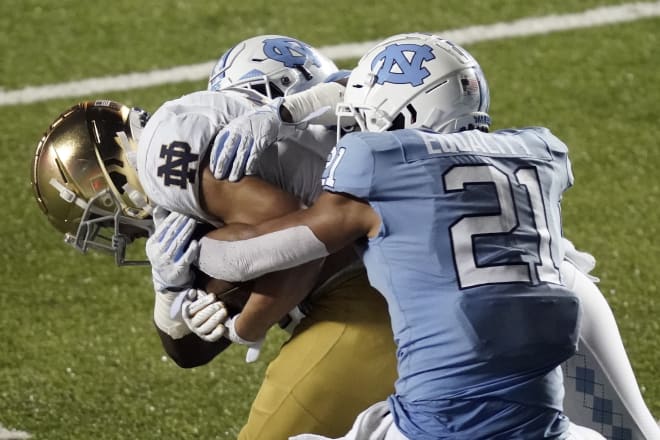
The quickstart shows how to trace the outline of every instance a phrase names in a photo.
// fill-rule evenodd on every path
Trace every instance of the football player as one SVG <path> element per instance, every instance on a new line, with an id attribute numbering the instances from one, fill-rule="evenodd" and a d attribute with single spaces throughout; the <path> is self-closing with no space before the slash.
<path id="1" fill-rule="evenodd" d="M 82 250 L 95 246 L 91 243 L 97 241 L 102 249 L 116 249 L 117 261 L 123 261 L 123 248 L 135 234 L 134 225 L 129 231 L 126 224 L 135 223 L 133 214 L 137 208 L 127 195 L 132 194 L 134 199 L 138 198 L 138 205 L 148 208 L 139 198 L 140 191 L 130 190 L 121 181 L 138 182 L 127 167 L 128 177 L 120 177 L 120 170 L 115 166 L 108 170 L 103 169 L 106 163 L 129 163 L 128 157 L 133 160 L 134 139 L 141 129 L 140 121 L 145 121 L 144 113 L 124 108 L 111 125 L 112 117 L 103 115 L 105 105 L 111 107 L 109 102 L 101 102 L 89 107 L 89 119 L 85 120 L 85 110 L 80 108 L 67 117 L 58 118 L 58 122 L 53 124 L 52 137 L 46 136 L 36 156 L 35 165 L 35 176 L 42 176 L 41 182 L 34 184 L 37 194 L 47 206 L 49 218 L 57 224 L 61 218 L 63 231 L 69 232 L 70 241 Z M 384 321 L 376 318 L 385 313 L 384 307 L 368 295 L 362 302 L 353 297 L 345 298 L 352 293 L 349 284 L 345 290 L 335 290 L 335 295 L 322 297 L 316 301 L 330 321 L 317 320 L 318 313 L 312 313 L 300 330 L 306 326 L 316 329 L 316 334 L 310 330 L 297 332 L 297 337 L 284 347 L 274 364 L 280 359 L 292 359 L 302 346 L 307 349 L 301 353 L 308 353 L 312 347 L 318 347 L 311 355 L 321 355 L 324 349 L 336 342 L 336 347 L 328 351 L 324 362 L 312 369 L 319 372 L 326 368 L 345 379 L 341 363 L 359 369 L 360 356 L 353 365 L 339 354 L 350 350 L 350 339 L 355 336 L 371 336 L 385 332 L 391 339 L 391 332 Z M 164 331 L 159 331 L 165 343 L 177 342 L 168 348 L 168 352 L 180 365 L 190 367 L 207 362 L 227 345 L 228 340 L 223 338 L 214 343 L 210 343 L 189 332 L 180 320 L 169 320 L 169 304 L 162 304 L 163 297 L 157 297 L 156 319 L 168 332 L 175 333 L 181 330 L 182 338 L 174 339 Z M 250 430 L 250 427 L 262 427 L 272 423 L 273 432 L 286 432 L 288 426 L 291 432 L 309 431 L 322 432 L 332 436 L 332 430 L 315 428 L 303 418 L 297 420 L 302 429 L 296 429 L 296 421 L 281 417 L 285 413 L 292 416 L 297 414 L 285 399 L 279 402 L 276 393 L 265 393 L 269 388 L 266 380 L 250 413 L 250 420 L 241 434 L 244 438 L 255 431 L 263 433 L 259 428 Z M 329 410 L 333 410 L 333 391 L 332 375 L 327 376 L 328 380 L 319 385 L 313 382 L 324 374 L 310 374 L 310 379 L 297 386 L 298 396 L 307 394 L 311 397 L 306 403 L 313 407 L 313 398 L 324 399 Z M 372 318 L 364 320 L 370 329 L 341 324 L 343 319 L 351 321 L 357 314 L 343 315 L 340 307 L 348 301 L 353 301 L 350 312 L 354 312 L 361 305 L 375 307 Z M 97 212 L 94 217 L 90 211 L 80 219 L 84 210 L 81 206 L 90 206 L 95 212 L 98 199 L 91 189 L 96 187 L 101 193 L 104 176 L 112 175 L 109 192 L 104 195 L 103 214 Z M 382 385 L 387 388 L 385 395 L 390 388 L 385 379 L 390 365 L 376 355 L 374 365 L 365 365 L 361 368 L 371 368 L 375 379 L 380 373 L 384 379 Z M 344 415 L 356 409 L 350 409 L 345 412 L 337 411 L 336 417 L 319 422 L 335 426 L 335 431 L 340 432 L 342 425 L 347 426 Z M 89 161 L 83 163 L 80 157 L 71 156 L 71 136 L 63 134 L 74 132 L 79 138 L 75 139 L 73 151 L 81 152 L 97 150 L 97 154 L 88 157 Z M 101 225 L 109 226 L 115 218 L 119 220 L 111 230 L 110 238 L 97 237 Z M 112 203 L 112 194 L 118 194 L 126 208 L 113 210 L 108 208 Z M 142 235 L 146 235 L 151 226 L 150 221 L 142 222 Z M 286 381 L 289 376 L 285 372 L 283 377 L 273 376 L 272 383 L 278 380 Z M 377 338 L 371 348 L 373 353 L 382 341 Z M 60 155 L 56 151 L 61 144 L 65 150 Z M 136 217 L 143 220 L 149 213 L 142 213 Z M 357 382 L 353 385 L 358 393 L 362 391 Z M 64 138 L 68 143 L 60 144 L 55 140 Z M 95 181 L 95 186 L 89 185 L 87 181 Z M 267 77 L 260 76 L 259 80 L 263 82 Z M 286 371 L 282 368 L 278 370 L 271 366 L 274 371 Z M 269 422 L 269 415 L 276 423 Z M 278 427 L 283 425 L 284 429 L 278 431 Z M 55 185 L 61 181 L 60 189 Z M 168 321 L 174 328 L 168 328 Z M 113 147 L 118 149 L 113 154 Z M 98 157 L 105 159 L 98 162 Z M 312 390 L 319 390 L 317 395 Z M 122 157 L 127 152 L 127 158 Z"/>
<path id="2" fill-rule="evenodd" d="M 366 55 L 350 79 L 343 112 L 356 119 L 363 131 L 395 130 L 390 134 L 358 134 L 346 137 L 336 148 L 324 174 L 326 192 L 312 209 L 240 233 L 268 235 L 248 241 L 204 243 L 199 265 L 218 277 L 234 279 L 239 272 L 246 278 L 324 255 L 336 245 L 369 236 L 364 257 L 372 278 L 389 302 L 398 343 L 401 376 L 389 406 L 397 426 L 410 438 L 452 438 L 456 430 L 470 432 L 469 438 L 493 438 L 506 430 L 508 437 L 553 438 L 570 428 L 561 413 L 561 381 L 555 382 L 558 364 L 571 355 L 578 317 L 570 313 L 549 320 L 551 326 L 571 315 L 572 332 L 566 333 L 567 326 L 551 331 L 523 331 L 520 338 L 510 337 L 522 328 L 534 329 L 548 316 L 544 310 L 536 321 L 525 321 L 536 312 L 510 294 L 521 288 L 531 295 L 558 292 L 562 301 L 576 301 L 575 291 L 586 310 L 582 338 L 586 354 L 568 364 L 567 383 L 577 387 L 569 392 L 571 411 L 610 437 L 656 438 L 659 430 L 641 398 L 611 312 L 598 288 L 585 275 L 593 266 L 592 257 L 576 251 L 568 241 L 550 237 L 559 233 L 558 214 L 549 212 L 572 179 L 564 145 L 545 129 L 508 130 L 485 136 L 478 129 L 487 128 L 485 82 L 475 61 L 464 50 L 449 42 L 423 35 L 393 37 Z M 545 363 L 544 386 L 529 395 L 513 384 L 502 389 L 468 382 L 488 378 L 470 375 L 470 362 L 456 363 L 466 354 L 495 377 L 513 367 L 507 380 L 517 381 L 522 370 L 538 362 Z M 511 417 L 498 427 L 497 419 L 488 421 L 489 407 L 505 395 L 511 405 L 538 405 L 537 397 L 544 395 L 535 423 L 554 412 L 534 433 L 534 422 L 522 427 Z M 378 404 L 360 418 L 352 435 L 381 420 L 388 408 Z M 256 320 L 251 328 L 246 318 L 228 320 L 226 326 L 239 334 L 264 332 Z M 509 315 L 511 328 L 493 314 L 501 300 L 508 312 L 521 306 L 520 321 Z M 531 361 L 518 344 L 532 350 L 548 345 L 548 350 Z M 590 438 L 594 433 L 572 425 L 573 438 Z M 525 216 L 531 217 L 530 240 L 524 239 Z M 291 248 L 285 253 L 273 253 L 272 243 Z M 469 326 L 447 326 L 462 315 Z M 506 237 L 515 236 L 516 246 L 507 250 Z M 433 242 L 444 249 L 419 252 Z M 488 297 L 488 307 L 481 309 L 479 293 Z M 565 351 L 550 347 L 564 337 Z M 214 236 L 232 238 L 231 227 Z M 516 220 L 510 229 L 501 223 L 502 219 Z M 524 216 L 515 206 L 528 203 Z M 493 253 L 492 241 L 505 254 Z M 450 294 L 437 296 L 439 285 Z M 396 130 L 400 128 L 422 128 L 426 131 Z M 545 212 L 542 219 L 534 214 L 539 208 Z M 530 258 L 519 258 L 528 252 L 537 253 Z M 552 259 L 566 253 L 565 261 Z M 616 400 L 606 399 L 601 388 Z M 257 125 L 265 120 L 249 117 Z M 439 321 L 428 313 L 445 316 Z M 450 301 L 431 309 L 428 305 Z M 523 356 L 511 365 L 512 356 Z M 446 223 L 448 236 L 440 231 Z"/>
<path id="3" fill-rule="evenodd" d="M 162 105 L 143 127 L 132 129 L 133 110 L 108 100 L 82 104 L 60 116 L 43 138 L 35 157 L 33 179 L 36 195 L 57 227 L 75 237 L 69 241 L 86 251 L 98 240 L 124 264 L 125 247 L 135 236 L 124 217 L 145 219 L 144 237 L 152 227 L 147 215 L 152 212 L 156 223 L 177 217 L 179 211 L 215 226 L 234 223 L 258 223 L 312 203 L 321 191 L 320 178 L 327 155 L 335 141 L 335 131 L 315 123 L 302 130 L 293 129 L 292 137 L 254 164 L 258 176 L 233 183 L 214 179 L 209 169 L 209 148 L 217 132 L 234 117 L 268 102 L 267 95 L 286 98 L 290 118 L 301 120 L 309 98 L 316 107 L 340 100 L 343 87 L 322 81 L 337 76 L 336 65 L 308 45 L 292 38 L 268 35 L 241 42 L 222 56 L 209 81 L 209 91 L 190 94 Z M 271 363 L 239 439 L 283 438 L 308 430 L 336 436 L 347 429 L 361 409 L 389 395 L 396 372 L 394 346 L 385 302 L 370 286 L 353 250 L 349 248 L 336 257 L 326 259 L 319 273 L 314 266 L 257 281 L 252 287 L 267 303 L 273 291 L 294 289 L 303 292 L 315 287 L 305 303 L 307 316 Z M 168 233 L 155 233 L 146 245 L 151 262 L 155 289 L 154 321 L 166 351 L 180 366 L 193 367 L 211 361 L 230 341 L 198 327 L 193 334 L 183 317 L 169 315 L 175 301 L 188 286 L 200 287 L 195 307 L 212 297 L 205 292 L 225 290 L 226 285 L 205 287 L 188 264 L 195 249 L 176 254 L 182 229 L 199 234 L 199 222 L 182 221 Z M 271 309 L 269 324 L 283 317 L 289 308 Z M 71 157 L 71 149 L 87 156 L 86 163 Z M 291 94 L 318 85 L 313 95 Z M 308 122 L 325 122 L 321 116 Z M 103 234 L 104 227 L 110 227 L 110 234 Z"/>

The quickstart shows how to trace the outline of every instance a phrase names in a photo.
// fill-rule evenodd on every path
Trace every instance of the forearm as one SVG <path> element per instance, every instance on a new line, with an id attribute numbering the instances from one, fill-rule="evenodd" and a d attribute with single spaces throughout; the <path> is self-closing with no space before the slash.
<path id="1" fill-rule="evenodd" d="M 236 241 L 217 240 L 206 237 L 200 241 L 199 268 L 212 277 L 234 282 L 244 281 L 257 278 L 271 272 L 275 272 L 292 268 L 305 263 L 325 257 L 330 253 L 323 243 L 319 241 L 309 227 L 300 225 L 247 239 L 245 233 Z M 249 233 L 257 233 L 258 229 L 252 229 Z"/>
<path id="2" fill-rule="evenodd" d="M 255 341 L 264 337 L 268 329 L 280 321 L 290 311 L 302 301 L 315 284 L 323 260 L 318 260 L 283 272 L 276 272 L 260 278 L 255 284 L 253 291 L 243 309 L 239 318 L 236 323 L 236 332 L 245 339 Z"/>
<path id="3" fill-rule="evenodd" d="M 228 339 L 222 338 L 215 342 L 208 342 L 201 339 L 196 335 L 191 333 L 176 339 L 166 333 L 156 326 L 156 329 L 162 344 L 163 348 L 169 357 L 181 368 L 192 368 L 204 365 L 208 363 L 220 353 L 231 343 Z"/>
<path id="4" fill-rule="evenodd" d="M 234 282 L 253 279 L 267 273 L 286 269 L 324 257 L 348 245 L 358 238 L 367 235 L 373 236 L 377 233 L 380 222 L 378 215 L 365 203 L 331 193 L 324 193 L 310 209 L 301 211 L 254 226 L 243 226 L 219 230 L 211 236 L 205 237 L 201 242 L 199 262 L 201 270 L 214 277 Z"/>
<path id="5" fill-rule="evenodd" d="M 243 240 L 253 237 L 259 233 L 259 227 L 242 224 L 234 224 L 209 232 L 202 243 L 200 257 L 200 268 L 215 278 L 234 280 L 231 277 L 237 273 L 243 273 L 245 279 L 259 278 L 255 281 L 250 297 L 242 309 L 240 318 L 236 323 L 236 331 L 243 338 L 249 340 L 257 340 L 264 336 L 268 329 L 283 318 L 286 314 L 302 301 L 316 283 L 322 265 L 323 259 L 318 259 L 302 265 L 297 265 L 287 270 L 273 272 L 272 268 L 265 263 L 261 264 L 265 269 L 259 272 L 272 272 L 258 278 L 261 273 L 236 271 L 233 265 L 227 266 L 224 262 L 223 256 L 231 257 L 232 262 L 236 256 L 236 252 L 223 250 L 219 253 L 215 253 L 208 249 L 209 244 L 220 243 L 231 243 L 231 240 Z M 244 258 L 251 261 L 262 252 L 257 252 L 253 256 L 249 255 Z M 236 249 L 243 253 L 244 247 L 240 246 Z M 212 238 L 219 241 L 206 241 Z"/>
<path id="6" fill-rule="evenodd" d="M 255 279 L 267 273 L 275 273 L 289 268 L 283 281 L 271 284 L 281 287 L 277 294 L 266 294 L 258 290 L 252 294 L 240 317 L 234 323 L 234 328 L 241 338 L 253 341 L 260 339 L 268 328 L 301 301 L 313 285 L 313 280 L 307 287 L 301 283 L 301 275 L 291 271 L 300 270 L 306 273 L 304 268 L 291 269 L 302 264 L 323 258 L 333 252 L 343 248 L 379 225 L 379 219 L 368 204 L 338 195 L 324 193 L 312 208 L 253 226 L 233 225 L 217 230 L 201 240 L 199 264 L 201 270 L 213 277 L 233 282 Z M 291 288 L 286 287 L 286 281 L 292 282 Z"/>

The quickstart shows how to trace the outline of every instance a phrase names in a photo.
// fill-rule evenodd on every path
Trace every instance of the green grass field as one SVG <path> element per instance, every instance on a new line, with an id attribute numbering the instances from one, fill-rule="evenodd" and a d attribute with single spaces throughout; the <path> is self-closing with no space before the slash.
<path id="1" fill-rule="evenodd" d="M 269 359 L 274 356 L 284 335 L 273 331 L 265 354 L 256 364 L 244 365 L 242 348 L 232 347 L 208 366 L 182 371 L 165 357 L 151 322 L 152 295 L 149 268 L 117 268 L 107 255 L 82 255 L 66 246 L 40 213 L 30 187 L 30 163 L 36 144 L 53 117 L 80 99 L 107 98 L 153 110 L 164 101 L 206 86 L 204 80 L 150 88 L 0 107 L 0 175 L 2 179 L 0 241 L 4 250 L 0 257 L 0 427 L 28 432 L 36 439 L 234 439 L 243 422 Z M 578 247 L 595 254 L 602 289 L 613 309 L 646 402 L 657 418 L 660 414 L 660 325 L 657 317 L 660 313 L 660 229 L 660 126 L 660 17 L 626 23 L 466 45 L 480 61 L 490 82 L 494 128 L 533 125 L 548 126 L 570 146 L 576 184 L 567 194 L 563 208 L 565 233 Z M 568 0 L 560 2 L 512 0 L 451 0 L 442 2 L 382 0 L 376 3 L 335 0 L 332 5 L 316 0 L 279 2 L 253 1 L 236 2 L 159 0 L 98 2 L 34 0 L 4 0 L 0 8 L 0 88 L 7 90 L 204 62 L 214 59 L 235 42 L 255 34 L 274 33 L 294 36 L 317 46 L 376 39 L 407 31 L 436 31 L 542 15 L 580 11 L 622 1 Z M 344 60 L 341 65 L 349 68 L 355 60 Z"/>

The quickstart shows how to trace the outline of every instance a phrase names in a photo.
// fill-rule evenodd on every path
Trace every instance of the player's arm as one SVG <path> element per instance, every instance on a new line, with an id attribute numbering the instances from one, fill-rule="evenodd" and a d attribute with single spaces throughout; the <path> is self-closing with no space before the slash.
<path id="1" fill-rule="evenodd" d="M 301 205 L 295 197 L 260 179 L 248 178 L 236 183 L 215 180 L 207 168 L 202 175 L 201 198 L 206 212 L 221 219 L 228 224 L 256 224 L 300 209 Z M 242 310 L 243 315 L 256 317 L 261 325 L 257 333 L 260 337 L 274 324 L 278 322 L 302 300 L 315 284 L 323 260 L 318 260 L 289 270 L 273 272 L 259 278 L 253 283 L 252 300 L 249 307 Z M 218 334 L 217 327 L 223 320 L 219 318 L 216 324 L 206 318 L 207 312 L 200 309 L 196 314 L 198 318 L 192 317 L 189 321 L 196 333 L 203 328 L 215 332 L 211 338 Z M 251 331 L 240 336 L 247 340 L 255 340 Z M 211 266 L 217 266 L 222 261 L 208 261 Z M 210 307 L 219 307 L 216 303 Z M 192 304 L 189 309 L 196 309 Z"/>
<path id="2" fill-rule="evenodd" d="M 201 178 L 200 199 L 204 211 L 213 216 L 220 219 L 226 224 L 238 223 L 252 225 L 285 215 L 301 208 L 301 204 L 296 197 L 277 188 L 262 179 L 254 177 L 247 177 L 238 182 L 231 182 L 214 178 L 208 167 L 204 167 Z"/>
<path id="3" fill-rule="evenodd" d="M 342 101 L 345 90 L 345 78 L 336 82 L 318 84 L 308 90 L 281 98 L 234 119 L 218 132 L 213 142 L 210 153 L 210 170 L 217 179 L 239 180 L 245 175 L 256 174 L 256 165 L 260 154 L 278 141 L 295 136 L 296 131 L 305 129 L 309 123 L 330 126 L 336 125 L 336 116 L 334 110 L 337 104 Z M 319 151 L 314 143 L 303 146 L 317 153 L 325 154 L 325 147 Z"/>
<path id="4" fill-rule="evenodd" d="M 286 216 L 257 225 L 230 225 L 212 232 L 203 239 L 200 266 L 210 267 L 204 262 L 209 259 L 222 260 L 222 264 L 215 266 L 217 270 L 212 276 L 222 279 L 240 278 L 251 279 L 268 272 L 281 270 L 315 260 L 324 255 L 338 251 L 362 237 L 376 235 L 380 226 L 380 217 L 366 202 L 341 194 L 324 192 L 310 209 L 295 212 Z M 255 340 L 263 336 L 267 329 L 261 316 L 261 299 L 254 294 L 249 298 L 240 319 L 235 322 L 236 332 L 247 339 Z M 269 307 L 285 309 L 288 305 L 286 296 L 269 296 Z M 283 301 L 285 305 L 280 307 L 277 303 Z M 209 252 L 218 252 L 214 257 Z"/>
<path id="5" fill-rule="evenodd" d="M 206 364 L 230 345 L 231 341 L 224 338 L 212 342 L 203 340 L 191 331 L 181 319 L 175 319 L 170 316 L 170 309 L 179 292 L 156 292 L 154 310 L 154 324 L 164 350 L 171 359 L 181 368 L 192 368 Z M 229 289 L 232 285 L 216 280 L 209 280 L 199 276 L 196 285 L 203 287 L 205 291 L 219 294 Z M 241 298 L 236 295 L 236 307 L 247 299 L 247 295 Z"/>
<path id="6" fill-rule="evenodd" d="M 364 236 L 372 237 L 376 235 L 380 226 L 380 218 L 367 202 L 342 194 L 325 191 L 311 208 L 295 212 L 285 216 L 256 225 L 233 225 L 214 231 L 203 238 L 199 261 L 200 268 L 213 277 L 234 282 L 248 280 L 274 271 L 286 269 L 322 257 L 339 250 Z"/>
<path id="7" fill-rule="evenodd" d="M 178 339 L 174 339 L 160 328 L 156 327 L 157 332 L 164 350 L 171 359 L 181 368 L 193 368 L 207 364 L 231 344 L 230 340 L 222 338 L 215 342 L 211 342 L 203 340 L 193 333 L 189 333 Z"/>
<path id="8" fill-rule="evenodd" d="M 238 183 L 216 181 L 207 170 L 202 176 L 200 198 L 206 212 L 228 223 L 257 223 L 301 208 L 296 198 L 259 179 L 249 177 Z M 186 289 L 157 292 L 154 313 L 155 324 L 163 346 L 169 356 L 181 367 L 193 367 L 207 363 L 227 346 L 228 340 L 217 333 L 211 334 L 218 325 L 212 325 L 208 332 L 192 324 L 195 316 L 176 317 L 183 299 L 180 292 L 188 294 Z M 277 322 L 301 301 L 315 283 L 319 262 L 286 271 L 269 274 L 253 283 L 254 297 L 248 313 L 257 314 L 267 329 Z M 202 299 L 210 300 L 216 297 L 206 295 L 206 292 L 218 293 L 217 286 L 205 284 L 197 275 L 194 287 L 202 290 L 193 290 Z M 205 303 L 201 314 L 207 313 L 205 319 L 200 315 L 194 323 L 201 321 L 199 326 L 207 324 L 212 308 L 221 306 L 214 301 Z M 172 242 L 181 242 L 183 247 L 188 240 L 186 228 L 180 228 L 178 223 L 174 223 L 169 231 L 179 231 L 181 235 L 173 238 Z M 163 221 L 151 240 L 156 238 L 167 222 L 180 222 L 185 220 L 185 216 L 174 214 Z M 275 303 L 274 298 L 286 293 L 285 297 Z M 178 250 L 174 247 L 171 251 L 173 259 Z M 236 312 L 223 315 L 225 319 Z"/>
<path id="9" fill-rule="evenodd" d="M 232 237 L 232 239 L 244 238 L 246 233 L 255 228 L 251 235 L 257 235 L 260 228 L 267 229 L 269 224 L 265 221 L 291 213 L 303 213 L 297 199 L 291 195 L 278 189 L 258 178 L 247 177 L 238 182 L 214 179 L 207 168 L 202 181 L 207 212 L 224 219 L 228 225 L 211 232 L 205 237 Z M 246 340 L 257 340 L 272 326 L 303 300 L 316 281 L 320 268 L 320 260 L 323 256 L 317 258 L 300 262 L 301 266 L 293 264 L 284 270 L 273 269 L 263 273 L 255 282 L 252 296 L 241 313 L 242 319 L 251 320 L 259 325 L 238 332 Z M 327 200 L 324 196 L 317 203 L 320 207 L 312 208 L 313 212 L 325 208 L 334 216 L 318 215 L 323 222 L 314 225 L 332 246 L 331 254 L 352 243 L 354 239 L 365 234 L 360 230 L 355 230 L 345 239 L 335 232 L 342 230 L 348 230 L 351 224 L 361 224 L 360 220 L 367 218 L 362 211 L 366 208 L 372 212 L 368 205 L 343 196 L 328 193 Z M 205 269 L 212 275 L 214 269 L 222 271 L 224 262 L 221 258 L 205 259 Z M 214 194 L 216 199 L 210 199 L 209 194 Z M 334 227 L 335 222 L 339 223 L 339 228 Z M 272 227 L 277 227 L 279 223 L 274 223 Z M 204 243 L 200 248 L 204 253 Z M 326 203 L 331 206 L 323 208 Z"/>
<path id="10" fill-rule="evenodd" d="M 296 197 L 259 178 L 247 177 L 238 182 L 221 181 L 214 178 L 207 166 L 202 175 L 202 199 L 206 212 L 221 219 L 228 225 L 256 225 L 300 210 L 302 206 Z M 292 268 L 288 271 L 272 273 L 254 282 L 254 292 L 263 299 L 263 317 L 265 322 L 275 323 L 303 299 L 314 284 L 320 267 L 320 260 L 299 268 Z M 270 297 L 286 294 L 287 300 L 278 302 L 279 307 L 269 307 Z M 216 229 L 215 233 L 219 233 L 227 227 Z"/>

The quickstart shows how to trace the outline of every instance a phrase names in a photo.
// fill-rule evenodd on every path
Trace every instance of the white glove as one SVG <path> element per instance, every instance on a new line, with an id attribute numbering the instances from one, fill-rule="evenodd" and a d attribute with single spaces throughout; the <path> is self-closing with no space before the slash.
<path id="1" fill-rule="evenodd" d="M 199 243 L 191 238 L 197 223 L 194 219 L 172 211 L 164 220 L 160 221 L 155 230 L 146 242 L 146 253 L 152 267 L 152 274 L 154 286 L 156 291 L 166 290 L 171 291 L 183 290 L 191 286 L 194 278 L 194 274 L 191 265 L 197 260 L 199 252 Z"/>
<path id="2" fill-rule="evenodd" d="M 192 332 L 205 341 L 214 342 L 220 339 L 226 333 L 226 329 L 224 325 L 228 317 L 228 312 L 223 303 L 216 298 L 214 294 L 211 294 L 199 289 L 189 289 L 184 300 L 181 309 L 182 318 Z"/>
<path id="3" fill-rule="evenodd" d="M 211 150 L 209 168 L 216 179 L 227 179 L 232 182 L 240 180 L 243 176 L 255 174 L 257 160 L 264 150 L 279 140 L 291 135 L 295 130 L 297 125 L 285 123 L 281 120 L 279 113 L 282 98 L 278 98 L 271 103 L 234 119 L 216 134 Z"/>
<path id="4" fill-rule="evenodd" d="M 192 332 L 205 341 L 214 342 L 224 336 L 234 343 L 247 346 L 246 362 L 251 363 L 257 360 L 260 354 L 260 350 L 264 340 L 263 338 L 257 341 L 248 341 L 239 336 L 235 329 L 235 322 L 240 314 L 235 315 L 232 319 L 228 317 L 228 312 L 223 302 L 218 300 L 215 295 L 199 289 L 189 289 L 185 295 L 181 309 L 182 318 Z"/>
<path id="5" fill-rule="evenodd" d="M 264 341 L 264 337 L 256 341 L 249 341 L 244 339 L 238 335 L 235 329 L 235 324 L 240 314 L 240 313 L 228 319 L 225 324 L 225 328 L 227 329 L 227 333 L 226 337 L 235 343 L 248 346 L 248 348 L 245 359 L 246 363 L 250 363 L 254 362 L 258 359 L 262 345 Z"/>
<path id="6" fill-rule="evenodd" d="M 293 332 L 297 326 L 306 316 L 302 311 L 300 307 L 296 306 L 287 314 L 288 320 L 285 326 L 281 327 L 282 329 L 290 334 L 293 334 Z"/>

